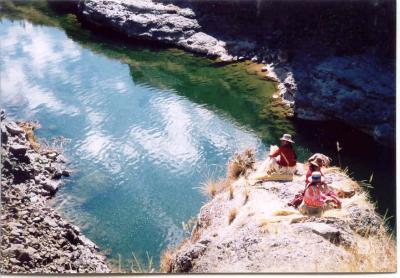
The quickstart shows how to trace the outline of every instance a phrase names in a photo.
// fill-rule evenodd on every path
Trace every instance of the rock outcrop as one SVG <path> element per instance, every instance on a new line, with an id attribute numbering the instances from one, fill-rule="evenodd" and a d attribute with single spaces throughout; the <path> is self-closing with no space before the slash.
<path id="1" fill-rule="evenodd" d="M 131 38 L 136 38 L 156 41 L 178 46 L 193 52 L 202 54 L 227 60 L 231 59 L 225 48 L 225 43 L 201 31 L 201 27 L 197 21 L 194 13 L 191 9 L 185 8 L 181 8 L 172 4 L 167 5 L 145 0 L 86 0 L 81 3 L 79 7 L 84 18 L 89 22 L 106 26 L 123 34 Z"/>
<path id="2" fill-rule="evenodd" d="M 391 146 L 394 142 L 395 111 L 394 44 L 395 31 L 394 14 L 394 1 L 324 1 L 301 1 L 288 3 L 284 1 L 236 1 L 142 0 L 85 0 L 80 2 L 79 11 L 81 18 L 95 26 L 105 27 L 131 38 L 146 39 L 177 46 L 193 52 L 219 58 L 225 61 L 241 61 L 247 59 L 264 65 L 265 78 L 277 82 L 278 95 L 289 110 L 287 114 L 303 119 L 320 121 L 331 120 L 341 121 L 372 136 L 377 141 Z"/>
<path id="3" fill-rule="evenodd" d="M 396 272 L 395 243 L 386 232 L 383 219 L 375 213 L 374 207 L 368 200 L 364 189 L 337 168 L 322 168 L 331 189 L 342 197 L 342 208 L 326 210 L 321 217 L 310 217 L 303 215 L 297 210 L 286 205 L 304 186 L 304 164 L 298 164 L 298 173 L 292 182 L 262 182 L 251 186 L 248 177 L 254 170 L 249 170 L 237 179 L 219 183 L 217 192 L 212 199 L 202 207 L 190 237 L 166 257 L 162 258 L 164 265 L 163 271 L 178 273 L 185 272 L 205 273 L 236 272 Z"/>
<path id="4" fill-rule="evenodd" d="M 96 245 L 83 235 L 77 227 L 69 223 L 53 208 L 48 204 L 48 200 L 54 195 L 62 184 L 61 177 L 70 175 L 65 166 L 66 160 L 58 150 L 47 150 L 35 151 L 27 135 L 27 131 L 20 126 L 28 126 L 7 119 L 5 113 L 1 111 L 1 231 L 0 254 L 0 273 L 105 273 L 110 272 L 104 256 L 99 253 Z"/>

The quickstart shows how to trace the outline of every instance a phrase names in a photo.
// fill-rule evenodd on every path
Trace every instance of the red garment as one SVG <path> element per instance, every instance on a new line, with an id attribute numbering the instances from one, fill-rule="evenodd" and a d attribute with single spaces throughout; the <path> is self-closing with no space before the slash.
<path id="1" fill-rule="evenodd" d="M 320 208 L 324 207 L 325 202 L 325 199 L 321 191 L 320 184 L 314 183 L 310 183 L 306 188 L 304 193 L 303 200 L 306 206 L 316 208 Z"/>
<path id="2" fill-rule="evenodd" d="M 298 208 L 298 206 L 302 203 L 304 194 L 304 191 L 303 191 L 299 192 L 299 193 L 295 195 L 294 199 L 288 203 L 288 206 L 293 206 L 294 208 Z"/>
<path id="3" fill-rule="evenodd" d="M 281 166 L 288 167 L 292 167 L 296 165 L 297 156 L 294 150 L 291 146 L 292 145 L 283 145 L 285 146 L 280 146 L 275 152 L 270 155 L 272 157 L 277 157 L 279 154 L 279 160 L 276 162 Z"/>

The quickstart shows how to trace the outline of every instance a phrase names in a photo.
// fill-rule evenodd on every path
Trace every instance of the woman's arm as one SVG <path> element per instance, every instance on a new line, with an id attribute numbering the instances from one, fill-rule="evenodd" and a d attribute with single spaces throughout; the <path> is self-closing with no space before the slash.
<path id="1" fill-rule="evenodd" d="M 269 154 L 269 157 L 275 157 L 279 155 L 281 151 L 281 149 L 279 148 L 271 154 Z"/>

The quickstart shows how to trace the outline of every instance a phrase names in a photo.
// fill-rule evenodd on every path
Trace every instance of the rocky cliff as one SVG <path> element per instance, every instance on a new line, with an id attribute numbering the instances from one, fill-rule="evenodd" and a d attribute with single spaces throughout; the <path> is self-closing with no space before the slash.
<path id="1" fill-rule="evenodd" d="M 52 208 L 48 202 L 62 184 L 62 177 L 70 175 L 65 166 L 66 160 L 59 150 L 41 148 L 33 137 L 32 125 L 28 123 L 19 123 L 9 120 L 2 110 L 1 115 L 1 219 L 0 266 L 0 273 L 105 273 L 110 272 L 104 256 L 99 253 L 97 246 L 82 234 L 79 228 L 65 220 L 56 209 Z"/>
<path id="2" fill-rule="evenodd" d="M 341 170 L 333 167 L 322 169 L 330 188 L 336 192 L 342 201 L 342 208 L 325 210 L 321 217 L 309 217 L 302 214 L 286 204 L 304 187 L 304 164 L 297 164 L 298 172 L 292 182 L 263 182 L 252 185 L 251 176 L 257 171 L 259 166 L 250 167 L 237 178 L 231 177 L 207 186 L 212 199 L 201 208 L 190 237 L 184 241 L 174 250 L 166 251 L 162 259 L 162 271 L 175 273 L 188 272 L 200 273 L 233 272 L 396 272 L 396 259 L 395 242 L 384 229 L 384 220 L 375 213 L 374 206 L 368 201 L 368 197 L 361 185 L 352 180 Z"/>
<path id="3" fill-rule="evenodd" d="M 311 120 L 335 120 L 344 122 L 371 135 L 380 142 L 390 145 L 394 144 L 395 102 L 395 81 L 394 68 L 395 46 L 395 1 L 262 1 L 258 0 L 244 1 L 202 1 L 180 0 L 127 1 L 115 0 L 84 0 L 79 2 L 79 12 L 81 19 L 95 26 L 110 29 L 130 38 L 145 39 L 177 46 L 193 52 L 219 58 L 225 61 L 239 61 L 246 59 L 262 64 L 265 77 L 276 82 L 279 95 L 293 115 L 299 118 Z"/>

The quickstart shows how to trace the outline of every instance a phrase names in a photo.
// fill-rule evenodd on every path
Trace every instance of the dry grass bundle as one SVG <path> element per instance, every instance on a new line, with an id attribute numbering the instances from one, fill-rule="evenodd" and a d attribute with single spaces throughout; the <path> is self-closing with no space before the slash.
<path id="1" fill-rule="evenodd" d="M 203 195 L 213 198 L 219 193 L 224 191 L 227 189 L 232 190 L 232 196 L 233 194 L 233 188 L 231 184 L 230 180 L 224 179 L 216 181 L 215 181 L 210 178 L 206 181 L 207 182 L 202 183 L 200 188 Z"/>
<path id="2" fill-rule="evenodd" d="M 250 194 L 250 189 L 249 191 L 248 185 L 245 185 L 244 190 L 244 201 L 243 205 L 244 205 L 248 202 Z"/>
<path id="3" fill-rule="evenodd" d="M 245 175 L 247 170 L 249 169 L 253 169 L 256 160 L 255 157 L 254 151 L 251 149 L 246 149 L 243 153 L 243 154 L 236 153 L 233 157 L 228 163 L 228 171 L 227 175 L 230 180 L 234 180 L 236 179 L 241 175 Z"/>
<path id="4" fill-rule="evenodd" d="M 26 134 L 26 138 L 29 142 L 34 150 L 37 152 L 39 152 L 40 148 L 40 144 L 37 142 L 34 134 L 34 130 L 40 128 L 40 126 L 38 123 L 32 122 L 22 122 L 18 124 L 24 131 Z"/>
<path id="5" fill-rule="evenodd" d="M 334 167 L 329 167 L 325 168 L 323 172 L 326 174 L 330 173 L 334 173 L 343 174 L 349 176 L 350 176 L 349 171 L 349 169 L 347 167 L 343 169 L 342 168 L 333 166 Z"/>
<path id="6" fill-rule="evenodd" d="M 275 216 L 286 216 L 296 214 L 298 214 L 298 211 L 292 210 L 277 210 L 272 213 Z"/>
<path id="7" fill-rule="evenodd" d="M 229 226 L 232 222 L 233 222 L 237 215 L 237 210 L 238 209 L 234 208 L 229 212 L 228 221 Z"/>
<path id="8" fill-rule="evenodd" d="M 209 197 L 212 198 L 216 195 L 217 191 L 218 183 L 210 179 L 209 178 L 206 182 L 202 183 L 201 191 L 204 195 Z"/>
<path id="9" fill-rule="evenodd" d="M 171 273 L 172 271 L 172 261 L 173 253 L 170 249 L 166 249 L 162 254 L 160 258 L 160 272 L 165 273 Z"/>
<path id="10" fill-rule="evenodd" d="M 229 198 L 231 201 L 234 197 L 234 188 L 230 183 L 229 188 Z"/>
<path id="11" fill-rule="evenodd" d="M 269 223 L 267 219 L 263 218 L 262 220 L 261 218 L 259 225 L 258 225 L 260 229 L 261 232 L 264 233 L 268 232 L 268 225 Z"/>
<path id="12" fill-rule="evenodd" d="M 387 235 L 385 229 L 381 229 L 377 235 L 366 238 L 361 236 L 357 238 L 357 244 L 350 248 L 349 251 L 351 255 L 349 260 L 345 261 L 342 265 L 342 272 L 395 272 L 397 267 L 396 250 L 396 245 L 393 239 Z"/>

